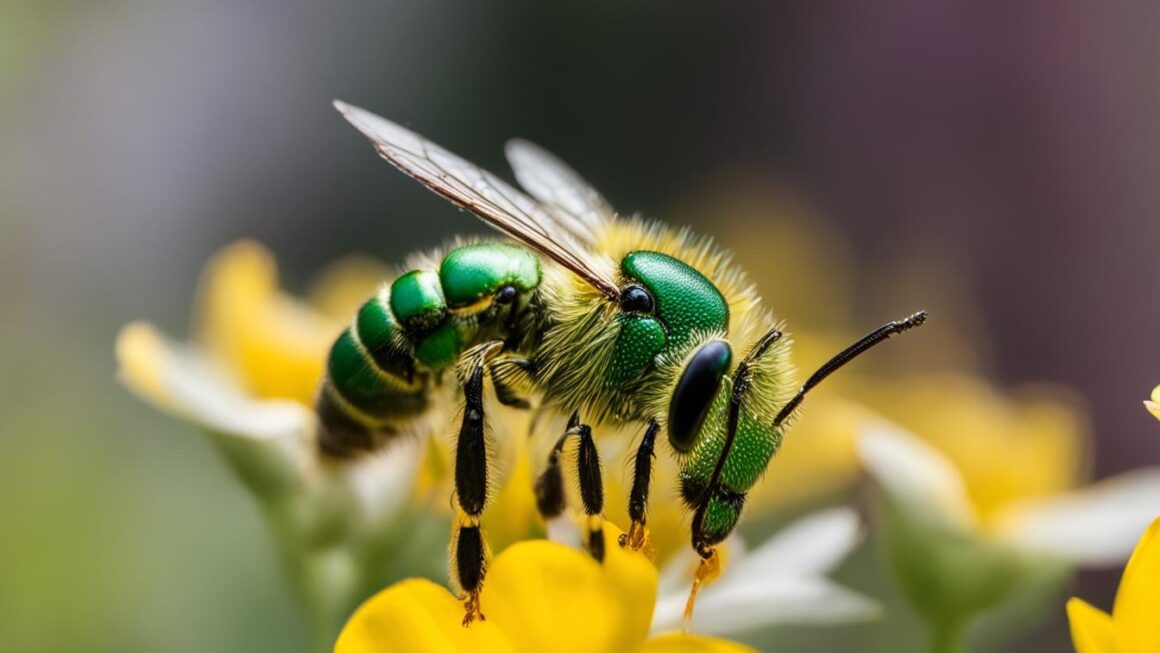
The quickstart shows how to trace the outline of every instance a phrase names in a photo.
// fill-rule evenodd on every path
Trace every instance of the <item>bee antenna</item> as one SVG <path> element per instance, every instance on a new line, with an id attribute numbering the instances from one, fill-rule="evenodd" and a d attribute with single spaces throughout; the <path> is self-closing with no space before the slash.
<path id="1" fill-rule="evenodd" d="M 773 422 L 774 427 L 780 426 L 786 418 L 794 412 L 803 401 L 806 394 L 828 376 L 871 348 L 895 335 L 923 324 L 927 317 L 927 313 L 921 310 L 906 318 L 889 322 L 861 338 L 834 356 L 810 376 L 796 394 L 779 412 Z"/>

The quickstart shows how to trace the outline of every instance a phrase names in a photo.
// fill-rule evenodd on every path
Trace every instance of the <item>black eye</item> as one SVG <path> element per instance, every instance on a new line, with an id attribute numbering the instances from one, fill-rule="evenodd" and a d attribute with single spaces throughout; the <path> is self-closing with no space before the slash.
<path id="1" fill-rule="evenodd" d="M 500 304 L 508 304 L 515 300 L 518 293 L 517 289 L 512 286 L 505 286 L 496 294 L 495 301 Z"/>
<path id="2" fill-rule="evenodd" d="M 731 359 L 731 348 L 725 341 L 711 340 L 700 347 L 688 361 L 670 400 L 668 419 L 669 442 L 676 451 L 683 453 L 690 451 L 696 442 L 708 413 L 721 386 L 722 380 L 727 372 Z"/>
<path id="3" fill-rule="evenodd" d="M 620 299 L 620 305 L 622 309 L 627 312 L 634 312 L 647 313 L 652 312 L 654 305 L 654 301 L 652 295 L 644 288 L 640 286 L 634 285 L 626 288 L 621 292 Z"/>

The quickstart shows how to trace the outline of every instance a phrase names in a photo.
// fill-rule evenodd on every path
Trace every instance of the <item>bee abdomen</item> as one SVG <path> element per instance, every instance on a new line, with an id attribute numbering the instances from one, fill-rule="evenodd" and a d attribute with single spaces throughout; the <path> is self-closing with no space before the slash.
<path id="1" fill-rule="evenodd" d="M 319 393 L 317 409 L 321 427 L 320 446 L 326 454 L 343 457 L 377 449 L 407 420 L 420 414 L 426 407 L 425 379 L 417 372 L 413 355 L 408 349 L 384 296 L 380 293 L 362 306 L 353 324 L 343 331 L 332 347 L 327 365 L 326 376 Z"/>
<path id="2" fill-rule="evenodd" d="M 352 325 L 341 334 L 330 351 L 326 376 L 319 393 L 317 408 L 321 425 L 320 448 L 329 455 L 348 456 L 378 448 L 406 422 L 425 411 L 431 375 L 452 365 L 463 351 L 486 338 L 509 337 L 513 318 L 526 304 L 529 293 L 539 286 L 541 272 L 538 259 L 528 250 L 508 244 L 483 243 L 456 248 L 445 256 L 439 270 L 414 270 L 401 275 L 361 307 Z"/>

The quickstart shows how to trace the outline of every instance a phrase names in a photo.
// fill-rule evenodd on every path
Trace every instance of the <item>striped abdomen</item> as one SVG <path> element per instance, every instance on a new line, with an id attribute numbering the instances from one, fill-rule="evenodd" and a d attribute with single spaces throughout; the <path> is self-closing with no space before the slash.
<path id="1" fill-rule="evenodd" d="M 438 270 L 413 270 L 400 276 L 361 306 L 351 326 L 345 329 L 332 348 L 317 404 L 321 424 L 320 447 L 328 455 L 347 456 L 376 449 L 402 424 L 425 411 L 432 374 L 450 367 L 467 348 L 488 340 L 510 338 L 541 279 L 540 262 L 529 250 L 503 243 L 482 243 L 454 248 L 443 259 Z"/>

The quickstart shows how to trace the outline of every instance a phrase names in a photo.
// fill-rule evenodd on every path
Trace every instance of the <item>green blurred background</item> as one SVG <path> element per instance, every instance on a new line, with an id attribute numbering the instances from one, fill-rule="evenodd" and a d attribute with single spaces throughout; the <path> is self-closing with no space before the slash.
<path id="1" fill-rule="evenodd" d="M 256 507 L 194 431 L 146 408 L 115 383 L 112 344 L 118 327 L 145 317 L 180 335 L 201 266 L 214 249 L 240 236 L 256 237 L 276 251 L 290 287 L 299 289 L 330 260 L 358 251 L 389 262 L 480 227 L 383 165 L 329 105 L 336 96 L 399 120 L 492 170 L 504 171 L 501 143 L 516 135 L 540 142 L 583 171 L 617 206 L 715 232 L 714 201 L 740 187 L 796 198 L 823 228 L 845 234 L 849 248 L 833 254 L 860 271 L 853 305 L 841 310 L 867 326 L 919 304 L 964 306 L 946 316 L 978 345 L 972 362 L 1001 384 L 1047 379 L 1073 386 L 1087 398 L 1097 436 L 1093 462 L 1097 476 L 1160 460 L 1160 439 L 1139 402 L 1160 379 L 1159 222 L 1160 180 L 1160 4 L 1130 2 L 892 3 L 889 10 L 860 3 L 535 3 L 212 0 L 102 1 L 8 0 L 0 4 L 0 601 L 0 651 L 299 651 L 304 634 Z M 912 650 L 926 635 L 895 596 L 870 547 L 863 547 L 839 574 L 848 584 L 887 601 L 890 615 L 881 623 L 830 630 L 794 628 L 753 634 L 752 642 L 788 650 Z M 779 238 L 772 220 L 756 212 L 724 240 L 747 245 L 741 258 L 761 256 L 760 240 Z M 1060 613 L 1032 627 L 1014 647 L 1069 651 Z M 1118 573 L 1084 574 L 1071 589 L 1108 607 Z M 830 272 L 824 269 L 784 269 L 779 284 Z"/>

